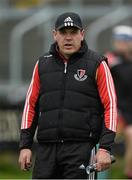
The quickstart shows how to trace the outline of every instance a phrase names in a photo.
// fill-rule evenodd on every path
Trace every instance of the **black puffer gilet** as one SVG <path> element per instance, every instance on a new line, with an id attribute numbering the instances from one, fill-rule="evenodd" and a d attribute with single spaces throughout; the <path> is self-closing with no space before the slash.
<path id="1" fill-rule="evenodd" d="M 53 44 L 49 53 L 39 59 L 39 63 L 40 89 L 40 99 L 39 97 L 40 114 L 38 122 L 38 133 L 37 137 L 39 142 L 43 142 L 76 141 L 88 141 L 90 137 L 96 143 L 100 137 L 100 133 L 102 126 L 102 122 L 103 118 L 102 116 L 103 112 L 103 108 L 100 100 L 95 79 L 96 75 L 96 71 L 99 65 L 104 58 L 96 53 L 88 49 L 85 40 L 82 44 L 82 47 L 79 52 L 72 55 L 68 62 L 67 67 L 65 67 L 64 63 L 61 58 L 56 51 L 56 44 Z"/>

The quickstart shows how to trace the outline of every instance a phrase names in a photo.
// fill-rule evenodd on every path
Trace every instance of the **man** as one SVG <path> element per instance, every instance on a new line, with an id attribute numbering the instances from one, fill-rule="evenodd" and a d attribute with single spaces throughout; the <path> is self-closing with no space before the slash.
<path id="1" fill-rule="evenodd" d="M 37 136 L 38 142 L 38 149 L 32 177 L 35 179 L 48 178 L 83 179 L 87 178 L 86 171 L 80 167 L 89 165 L 90 154 L 93 147 L 99 142 L 99 149 L 96 154 L 97 170 L 100 171 L 109 168 L 111 163 L 110 154 L 111 148 L 114 140 L 116 129 L 116 118 L 117 114 L 116 105 L 116 100 L 114 86 L 110 72 L 106 62 L 106 58 L 88 49 L 87 45 L 84 39 L 84 31 L 81 20 L 78 14 L 70 12 L 61 15 L 57 18 L 53 32 L 53 36 L 55 43 L 51 45 L 50 51 L 38 60 L 34 69 L 32 80 L 28 91 L 23 115 L 21 131 L 20 150 L 19 162 L 21 166 L 21 169 L 26 170 L 31 164 L 31 159 L 32 153 L 31 148 L 33 140 L 33 136 L 37 126 L 38 128 Z"/>
<path id="2" fill-rule="evenodd" d="M 111 73 L 112 73 L 115 84 L 117 94 L 119 114 L 119 121 L 120 127 L 122 126 L 121 123 L 122 123 L 121 119 L 124 119 L 123 124 L 125 124 L 124 128 L 125 142 L 125 162 L 125 174 L 126 174 L 128 178 L 132 178 L 132 82 L 132 32 L 132 27 L 119 25 L 113 28 L 113 39 L 112 43 L 113 47 L 113 52 L 109 52 L 106 56 L 108 57 L 110 66 L 111 66 Z"/>

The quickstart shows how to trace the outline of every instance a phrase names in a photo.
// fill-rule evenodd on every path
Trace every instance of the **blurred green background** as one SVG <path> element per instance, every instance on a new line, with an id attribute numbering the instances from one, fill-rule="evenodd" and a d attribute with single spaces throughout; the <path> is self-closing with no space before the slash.
<path id="1" fill-rule="evenodd" d="M 26 172 L 20 170 L 18 162 L 18 153 L 11 151 L 4 151 L 6 152 L 1 152 L 0 155 L 0 179 L 31 179 L 31 173 L 30 171 L 26 171 Z"/>

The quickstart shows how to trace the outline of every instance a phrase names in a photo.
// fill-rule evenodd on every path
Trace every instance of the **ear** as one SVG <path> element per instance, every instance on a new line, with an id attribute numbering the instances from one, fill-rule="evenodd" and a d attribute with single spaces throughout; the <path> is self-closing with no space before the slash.
<path id="1" fill-rule="evenodd" d="M 85 34 L 84 28 L 81 32 L 82 37 L 81 41 L 82 40 L 83 42 Z"/>
<path id="2" fill-rule="evenodd" d="M 55 29 L 52 31 L 52 33 L 54 40 L 55 41 L 56 41 L 56 37 L 57 33 Z"/>

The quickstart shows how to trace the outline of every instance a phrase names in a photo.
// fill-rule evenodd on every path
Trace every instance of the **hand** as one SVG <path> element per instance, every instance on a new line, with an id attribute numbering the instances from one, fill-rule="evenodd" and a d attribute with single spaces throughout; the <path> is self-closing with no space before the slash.
<path id="1" fill-rule="evenodd" d="M 32 155 L 32 151 L 29 149 L 23 149 L 20 151 L 19 160 L 18 161 L 20 165 L 21 169 L 21 170 L 25 170 L 25 171 L 30 169 L 30 168 L 32 165 L 31 161 Z"/>
<path id="2" fill-rule="evenodd" d="M 99 149 L 96 154 L 96 164 L 97 162 L 96 167 L 97 171 L 101 171 L 105 170 L 109 168 L 111 164 L 111 158 L 109 152 L 106 151 L 102 149 Z"/>

